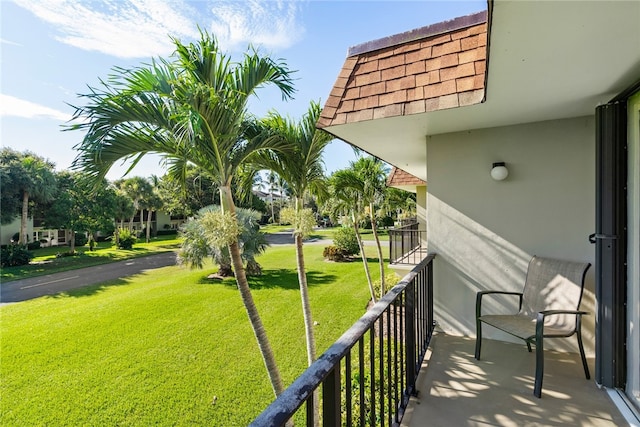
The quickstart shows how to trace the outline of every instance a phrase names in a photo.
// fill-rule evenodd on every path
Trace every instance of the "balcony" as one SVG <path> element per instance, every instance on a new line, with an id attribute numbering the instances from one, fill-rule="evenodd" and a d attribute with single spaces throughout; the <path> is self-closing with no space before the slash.
<path id="1" fill-rule="evenodd" d="M 482 360 L 477 362 L 474 357 L 475 339 L 450 336 L 435 332 L 428 351 L 423 362 L 416 386 L 417 396 L 411 398 L 401 425 L 408 427 L 443 426 L 573 426 L 610 427 L 628 425 L 604 389 L 599 389 L 593 380 L 586 380 L 579 354 L 545 350 L 545 372 L 541 400 L 533 396 L 535 364 L 535 353 L 528 353 L 525 345 L 488 340 L 484 341 Z M 590 369 L 594 372 L 593 359 L 589 359 Z"/>
<path id="2" fill-rule="evenodd" d="M 294 420 L 296 425 L 314 426 L 314 399 L 318 399 L 319 418 L 323 426 L 398 426 L 415 427 L 448 425 L 463 426 L 579 425 L 601 427 L 628 425 L 605 391 L 597 387 L 594 381 L 585 379 L 579 355 L 547 350 L 542 399 L 533 397 L 535 353 L 527 353 L 525 345 L 486 340 L 481 361 L 474 360 L 474 339 L 450 336 L 433 331 L 436 323 L 433 314 L 433 255 L 426 257 L 278 397 L 251 425 L 257 427 L 286 425 L 289 420 Z"/>
<path id="3" fill-rule="evenodd" d="M 426 245 L 426 230 L 420 230 L 418 221 L 414 218 L 405 222 L 399 227 L 388 231 L 389 239 L 390 256 L 389 258 L 391 266 L 413 266 L 418 265 L 427 254 Z"/>

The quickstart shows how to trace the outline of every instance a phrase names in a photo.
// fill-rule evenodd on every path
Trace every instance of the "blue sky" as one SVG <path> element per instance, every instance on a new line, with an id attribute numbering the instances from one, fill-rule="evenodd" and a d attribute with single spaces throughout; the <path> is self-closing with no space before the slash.
<path id="1" fill-rule="evenodd" d="M 95 86 L 114 66 L 133 67 L 150 61 L 152 57 L 170 57 L 173 48 L 169 34 L 185 42 L 197 39 L 199 26 L 213 33 L 229 54 L 243 53 L 250 43 L 275 58 L 282 58 L 295 71 L 297 93 L 294 100 L 283 102 L 275 91 L 265 90 L 258 93 L 259 99 L 252 101 L 250 111 L 261 117 L 272 109 L 297 119 L 306 111 L 311 100 L 325 101 L 343 64 L 350 46 L 428 25 L 486 9 L 486 1 L 273 1 L 97 0 L 87 1 L 49 0 L 0 0 L 1 61 L 0 92 L 1 144 L 21 151 L 30 150 L 54 162 L 59 170 L 68 168 L 75 157 L 74 147 L 82 138 L 82 132 L 62 132 L 61 127 L 74 111 L 69 105 L 80 105 L 79 93 L 87 93 L 87 85 Z M 354 157 L 350 146 L 335 140 L 324 153 L 327 172 L 346 167 Z M 129 175 L 164 175 L 156 156 L 138 165 Z M 107 175 L 111 179 L 122 177 L 126 167 L 116 167 Z"/>

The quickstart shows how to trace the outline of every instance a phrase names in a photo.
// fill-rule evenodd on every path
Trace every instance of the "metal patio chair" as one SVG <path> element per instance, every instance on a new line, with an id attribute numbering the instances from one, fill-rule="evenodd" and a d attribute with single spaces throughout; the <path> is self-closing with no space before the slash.
<path id="1" fill-rule="evenodd" d="M 530 353 L 532 343 L 536 348 L 536 365 L 534 395 L 540 399 L 544 372 L 543 339 L 569 337 L 576 334 L 586 379 L 591 379 L 585 355 L 581 333 L 582 316 L 590 313 L 579 310 L 584 286 L 584 278 L 591 263 L 581 263 L 534 256 L 529 263 L 523 292 L 493 291 L 482 291 L 477 293 L 476 304 L 476 326 L 477 330 L 475 354 L 475 359 L 480 360 L 482 333 L 482 322 L 490 325 L 525 341 Z M 482 315 L 482 301 L 484 296 L 491 294 L 519 295 L 519 310 L 517 314 L 509 315 Z"/>

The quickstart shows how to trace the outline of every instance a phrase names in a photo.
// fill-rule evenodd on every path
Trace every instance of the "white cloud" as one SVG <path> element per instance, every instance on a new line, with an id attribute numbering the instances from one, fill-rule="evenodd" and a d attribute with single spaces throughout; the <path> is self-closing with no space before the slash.
<path id="1" fill-rule="evenodd" d="M 0 39 L 0 43 L 14 46 L 23 46 L 20 44 L 19 43 L 4 39 Z"/>
<path id="2" fill-rule="evenodd" d="M 195 13 L 194 9 L 181 0 L 166 1 L 162 0 L 107 0 L 100 2 L 81 2 L 65 0 L 17 0 L 19 5 L 55 27 L 58 33 L 55 39 L 84 50 L 95 51 L 122 58 L 137 58 L 171 54 L 173 46 L 168 36 L 192 38 L 197 35 L 196 25 L 189 16 Z"/>
<path id="3" fill-rule="evenodd" d="M 84 50 L 95 51 L 122 58 L 144 58 L 169 55 L 174 49 L 168 35 L 184 40 L 190 40 L 198 37 L 198 25 L 213 32 L 225 48 L 243 47 L 249 43 L 270 48 L 286 48 L 296 42 L 304 31 L 298 20 L 299 1 L 229 1 L 219 0 L 204 2 L 188 2 L 184 0 L 108 0 L 85 2 L 66 0 L 15 0 L 18 4 L 55 28 L 57 40 Z"/>
<path id="4" fill-rule="evenodd" d="M 9 116 L 33 119 L 34 118 L 45 118 L 58 120 L 66 122 L 71 119 L 71 115 L 67 113 L 38 104 L 11 96 L 10 95 L 0 94 L 0 117 L 9 117 Z"/>
<path id="5" fill-rule="evenodd" d="M 216 36 L 222 45 L 229 48 L 242 47 L 247 44 L 260 45 L 269 48 L 286 48 L 298 41 L 304 32 L 303 26 L 298 22 L 299 2 L 295 1 L 269 1 L 248 0 L 244 1 L 220 1 L 211 3 L 212 22 L 210 29 Z"/>

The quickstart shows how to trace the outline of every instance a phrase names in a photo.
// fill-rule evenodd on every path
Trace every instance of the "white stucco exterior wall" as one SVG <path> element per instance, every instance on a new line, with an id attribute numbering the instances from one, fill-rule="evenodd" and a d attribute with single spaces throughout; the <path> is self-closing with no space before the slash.
<path id="1" fill-rule="evenodd" d="M 427 202 L 427 231 L 430 251 L 438 253 L 434 266 L 435 291 L 435 314 L 441 328 L 450 334 L 475 336 L 475 299 L 477 291 L 492 289 L 522 291 L 528 262 L 533 255 L 553 257 L 594 263 L 594 247 L 588 241 L 588 235 L 595 230 L 595 121 L 593 117 L 577 118 L 429 136 L 427 140 L 427 180 L 429 187 Z M 588 273 L 582 308 L 594 314 L 584 319 L 583 335 L 587 352 L 593 354 L 595 309 L 594 286 L 594 266 Z M 488 300 L 482 305 L 496 313 L 517 311 L 517 298 Z M 505 161 L 510 174 L 505 181 L 496 182 L 489 176 L 492 162 Z M 549 347 L 577 351 L 575 339 L 550 340 Z M 483 331 L 485 337 L 512 340 L 509 336 L 487 326 Z"/>

